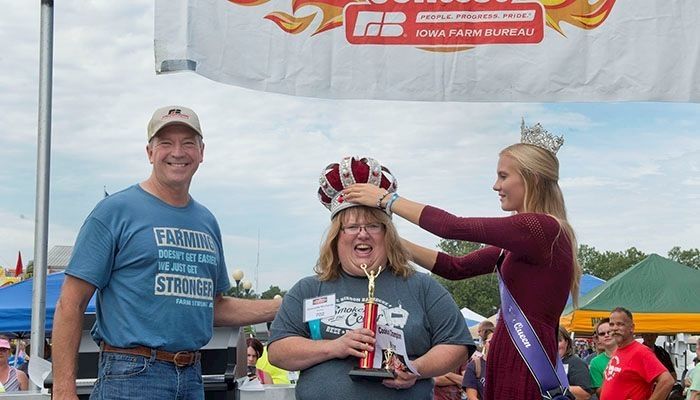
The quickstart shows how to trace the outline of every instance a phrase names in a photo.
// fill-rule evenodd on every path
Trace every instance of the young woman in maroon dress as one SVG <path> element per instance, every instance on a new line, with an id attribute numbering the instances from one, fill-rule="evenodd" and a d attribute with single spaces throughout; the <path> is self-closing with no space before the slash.
<path id="1" fill-rule="evenodd" d="M 565 306 L 569 292 L 577 300 L 581 272 L 576 257 L 577 246 L 574 232 L 567 220 L 564 201 L 558 182 L 559 163 L 555 153 L 564 141 L 560 138 L 553 137 L 538 124 L 531 128 L 523 128 L 523 142 L 507 147 L 500 152 L 497 168 L 497 177 L 493 189 L 498 193 L 502 209 L 514 213 L 508 217 L 486 218 L 458 217 L 437 208 L 385 194 L 383 190 L 371 185 L 355 184 L 344 191 L 345 200 L 370 206 L 390 207 L 392 212 L 442 238 L 473 241 L 490 245 L 460 258 L 407 242 L 416 263 L 445 278 L 456 280 L 495 272 L 495 265 L 502 249 L 506 252 L 501 271 L 505 283 L 531 323 L 553 364 L 558 356 L 557 334 L 560 316 Z M 487 400 L 541 400 L 537 384 L 512 342 L 505 327 L 498 323 L 492 342 L 494 346 L 487 365 L 485 396 Z"/>

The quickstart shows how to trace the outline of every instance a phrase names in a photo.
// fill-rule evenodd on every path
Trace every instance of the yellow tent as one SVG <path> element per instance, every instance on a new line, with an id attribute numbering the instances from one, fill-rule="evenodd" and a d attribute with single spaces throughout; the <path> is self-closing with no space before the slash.
<path id="1" fill-rule="evenodd" d="M 700 286 L 700 271 L 678 263 L 655 254 L 653 254 L 594 289 L 580 299 L 579 308 L 575 310 L 570 306 L 563 313 L 560 323 L 570 331 L 590 335 L 595 324 L 602 318 L 609 316 L 611 310 L 619 306 L 629 309 L 633 314 L 636 333 L 653 333 L 664 334 L 687 333 L 700 333 L 700 297 L 698 293 Z"/>

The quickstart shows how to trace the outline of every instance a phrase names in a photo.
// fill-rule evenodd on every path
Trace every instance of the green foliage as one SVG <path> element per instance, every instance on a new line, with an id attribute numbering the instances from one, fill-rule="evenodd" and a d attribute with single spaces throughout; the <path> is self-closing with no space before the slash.
<path id="1" fill-rule="evenodd" d="M 494 274 L 490 274 L 463 280 L 452 281 L 433 275 L 450 293 L 459 307 L 467 307 L 480 314 L 488 317 L 495 312 L 500 302 L 497 278 Z M 608 280 L 643 260 L 648 255 L 634 247 L 621 251 L 599 251 L 593 246 L 582 244 L 578 250 L 578 258 L 584 273 L 592 274 L 604 280 Z M 668 258 L 685 265 L 695 268 L 700 270 L 700 249 L 694 248 L 684 250 L 677 246 L 668 251 Z M 438 248 L 451 255 L 461 256 L 482 248 L 483 245 L 464 241 L 450 240 L 441 240 L 438 244 Z"/>
<path id="2" fill-rule="evenodd" d="M 25 271 L 23 275 L 24 279 L 28 279 L 33 277 L 34 269 L 34 260 L 30 260 L 27 264 Z"/>
<path id="3" fill-rule="evenodd" d="M 687 250 L 683 250 L 679 247 L 675 245 L 668 253 L 668 258 L 684 265 L 692 267 L 696 269 L 700 269 L 700 250 L 697 248 L 692 248 Z"/>
<path id="4" fill-rule="evenodd" d="M 253 290 L 246 291 L 241 286 L 237 287 L 234 282 L 232 286 L 226 294 L 227 296 L 240 298 L 247 299 L 258 299 L 259 295 Z"/>
<path id="5" fill-rule="evenodd" d="M 493 274 L 489 274 L 472 278 L 455 281 L 448 280 L 434 275 L 435 279 L 443 285 L 452 296 L 459 307 L 466 307 L 478 313 L 487 317 L 495 313 L 500 302 L 497 277 Z M 466 241 L 450 240 L 442 240 L 437 244 L 441 250 L 449 254 L 457 256 L 464 255 L 484 247 L 483 245 Z"/>
<path id="6" fill-rule="evenodd" d="M 496 313 L 500 302 L 497 278 L 494 274 L 488 274 L 463 280 L 455 281 L 448 280 L 434 275 L 435 279 L 443 285 L 453 297 L 459 308 L 466 307 L 481 315 L 488 317 Z"/>
<path id="7" fill-rule="evenodd" d="M 578 258 L 584 273 L 592 274 L 602 279 L 607 280 L 613 277 L 646 258 L 648 255 L 633 247 L 623 251 L 614 252 L 612 251 L 599 252 L 593 246 L 583 245 L 579 245 Z"/>
<path id="8" fill-rule="evenodd" d="M 484 247 L 484 245 L 467 241 L 451 240 L 447 240 L 443 239 L 438 243 L 437 247 L 444 252 L 451 255 L 458 256 L 462 256 Z"/>
<path id="9" fill-rule="evenodd" d="M 269 289 L 263 292 L 260 297 L 262 299 L 273 299 L 275 295 L 285 296 L 286 292 L 287 291 L 283 291 L 277 286 L 275 286 L 271 285 Z"/>

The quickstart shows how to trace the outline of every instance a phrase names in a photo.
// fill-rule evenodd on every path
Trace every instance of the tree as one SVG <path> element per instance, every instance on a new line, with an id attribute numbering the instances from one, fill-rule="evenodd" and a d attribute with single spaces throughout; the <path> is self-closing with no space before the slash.
<path id="1" fill-rule="evenodd" d="M 29 260 L 25 269 L 24 278 L 25 279 L 32 278 L 34 273 L 34 260 Z"/>
<path id="2" fill-rule="evenodd" d="M 583 244 L 580 244 L 578 250 L 578 260 L 583 272 L 586 273 L 596 275 L 594 271 L 596 267 L 600 262 L 601 255 L 594 247 Z"/>
<path id="3" fill-rule="evenodd" d="M 668 258 L 679 263 L 692 267 L 696 269 L 700 269 L 700 250 L 697 248 L 692 248 L 687 250 L 683 250 L 679 247 L 675 245 L 668 253 Z"/>
<path id="4" fill-rule="evenodd" d="M 586 245 L 579 245 L 578 258 L 584 273 L 592 274 L 602 279 L 607 280 L 613 277 L 646 258 L 647 255 L 634 247 L 619 252 L 607 251 L 600 253 L 594 247 Z"/>
<path id="5" fill-rule="evenodd" d="M 226 294 L 226 295 L 232 297 L 236 297 L 244 299 L 258 299 L 259 297 L 253 289 L 245 290 L 241 287 L 237 288 L 234 283 Z"/>
<path id="6" fill-rule="evenodd" d="M 276 295 L 284 296 L 286 293 L 286 291 L 282 291 L 278 286 L 274 286 L 272 284 L 269 289 L 263 292 L 260 297 L 262 299 L 272 299 Z"/>
<path id="7" fill-rule="evenodd" d="M 493 273 L 472 278 L 455 281 L 449 280 L 433 275 L 447 290 L 452 296 L 459 307 L 466 307 L 478 313 L 487 317 L 495 313 L 500 303 L 497 278 Z M 450 240 L 442 240 L 438 243 L 438 247 L 443 251 L 454 256 L 461 256 L 484 247 L 483 245 L 466 241 Z"/>

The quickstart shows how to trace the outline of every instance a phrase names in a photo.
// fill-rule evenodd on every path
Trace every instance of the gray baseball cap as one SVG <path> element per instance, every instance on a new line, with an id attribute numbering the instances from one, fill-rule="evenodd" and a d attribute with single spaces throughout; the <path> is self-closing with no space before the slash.
<path id="1" fill-rule="evenodd" d="M 201 128 L 198 116 L 192 109 L 181 106 L 166 106 L 156 110 L 148 124 L 147 133 L 147 138 L 149 142 L 161 129 L 167 126 L 179 124 L 187 126 L 193 129 L 198 134 L 203 137 Z"/>

